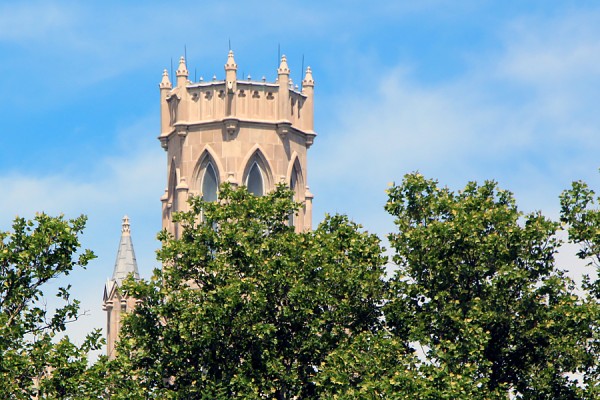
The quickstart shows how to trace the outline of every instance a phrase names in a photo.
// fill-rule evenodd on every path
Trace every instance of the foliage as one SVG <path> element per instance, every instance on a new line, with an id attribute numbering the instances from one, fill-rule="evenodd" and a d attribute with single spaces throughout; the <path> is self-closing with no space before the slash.
<path id="1" fill-rule="evenodd" d="M 437 186 L 437 182 L 416 173 L 406 176 L 402 184 L 391 188 L 386 209 L 394 216 L 399 231 L 388 238 L 396 252 L 394 260 L 399 266 L 390 283 L 391 297 L 386 309 L 386 318 L 393 332 L 423 346 L 426 360 L 423 367 L 446 371 L 449 375 L 469 377 L 472 387 L 481 389 L 470 394 L 479 398 L 506 398 L 508 392 L 517 398 L 538 399 L 559 399 L 582 398 L 584 394 L 571 373 L 583 372 L 596 361 L 590 356 L 587 345 L 598 317 L 598 307 L 577 296 L 573 283 L 554 266 L 554 256 L 560 243 L 556 236 L 559 225 L 537 213 L 523 215 L 518 209 L 511 193 L 499 189 L 495 182 L 471 183 L 458 193 Z M 441 387 L 437 398 L 442 398 L 448 387 Z"/>
<path id="2" fill-rule="evenodd" d="M 415 399 L 417 394 L 421 392 L 422 385 L 416 369 L 418 359 L 408 352 L 405 341 L 381 331 L 377 333 L 364 332 L 341 343 L 339 347 L 329 353 L 319 368 L 319 373 L 316 378 L 320 391 L 320 398 L 329 399 L 355 399 L 380 398 Z"/>
<path id="3" fill-rule="evenodd" d="M 595 193 L 585 182 L 577 181 L 572 183 L 571 189 L 565 191 L 560 195 L 561 211 L 561 221 L 566 224 L 570 241 L 581 245 L 580 249 L 576 256 L 583 260 L 587 260 L 598 268 L 600 268 L 600 211 L 597 207 L 598 199 L 594 199 Z M 600 282 L 597 280 L 592 284 L 586 281 L 594 295 L 600 299 Z"/>
<path id="4" fill-rule="evenodd" d="M 525 215 L 519 211 L 511 193 L 498 188 L 495 182 L 471 183 L 456 193 L 416 173 L 407 175 L 401 184 L 390 189 L 386 210 L 395 217 L 397 231 L 389 236 L 397 266 L 388 282 L 383 278 L 386 261 L 379 240 L 342 216 L 328 216 L 314 232 L 296 232 L 288 225 L 289 215 L 299 206 L 290 200 L 292 192 L 281 187 L 265 197 L 255 197 L 245 190 L 223 185 L 218 202 L 211 203 L 192 198 L 189 211 L 174 217 L 180 234 L 176 239 L 164 232 L 159 235 L 164 247 L 157 253 L 164 266 L 150 281 L 126 281 L 124 291 L 143 302 L 123 320 L 117 358 L 98 368 L 112 399 L 255 398 L 293 399 L 308 398 L 341 399 L 592 399 L 598 397 L 598 303 L 588 295 L 579 296 L 572 281 L 556 268 L 554 256 L 562 242 L 555 236 L 561 225 L 537 213 Z M 600 221 L 584 200 L 592 195 L 586 191 L 563 194 L 563 210 L 576 210 L 562 219 L 570 224 L 571 239 L 585 243 L 581 256 L 597 257 L 597 228 L 591 221 Z"/>
<path id="5" fill-rule="evenodd" d="M 312 232 L 296 232 L 288 225 L 289 215 L 300 206 L 291 200 L 292 192 L 282 187 L 263 197 L 255 197 L 242 188 L 236 190 L 226 185 L 221 188 L 218 202 L 209 203 L 197 198 L 191 200 L 189 212 L 177 214 L 175 221 L 180 227 L 180 237 L 174 238 L 164 232 L 159 235 L 164 245 L 158 254 L 164 266 L 162 271 L 156 271 L 151 281 L 129 282 L 124 286 L 130 295 L 145 300 L 124 321 L 115 364 L 124 369 L 121 374 L 138 377 L 123 383 L 114 378 L 111 389 L 117 399 L 124 393 L 143 393 L 152 398 L 270 398 L 283 399 L 319 397 L 315 380 L 321 364 L 341 344 L 356 336 L 377 332 L 382 324 L 382 301 L 385 290 L 382 249 L 376 236 L 358 231 L 360 227 L 343 216 L 329 216 Z"/>
<path id="6" fill-rule="evenodd" d="M 581 245 L 577 255 L 580 259 L 588 261 L 588 265 L 596 266 L 596 278 L 592 281 L 589 276 L 585 275 L 583 281 L 583 288 L 589 293 L 588 301 L 597 304 L 600 299 L 600 280 L 598 276 L 600 269 L 600 211 L 598 207 L 600 199 L 595 197 L 595 193 L 585 182 L 577 181 L 572 183 L 571 188 L 563 192 L 560 197 L 561 209 L 561 220 L 567 227 L 570 242 Z M 600 397 L 600 367 L 597 363 L 586 370 L 584 376 L 586 385 L 595 397 Z M 600 360 L 600 333 L 595 323 L 594 337 L 587 344 L 596 360 Z"/>
<path id="7" fill-rule="evenodd" d="M 79 302 L 70 298 L 67 286 L 59 288 L 57 295 L 65 304 L 49 313 L 44 302 L 44 287 L 51 281 L 69 274 L 75 268 L 85 267 L 94 256 L 89 249 L 77 254 L 80 245 L 79 237 L 85 225 L 85 216 L 66 221 L 63 217 L 53 217 L 43 214 L 37 214 L 34 220 L 15 218 L 11 232 L 0 232 L 0 398 L 30 399 L 35 393 L 41 398 L 80 398 L 85 391 L 86 381 L 83 377 L 87 368 L 87 355 L 90 350 L 97 349 L 102 342 L 99 331 L 90 334 L 81 346 L 75 346 L 66 336 L 57 341 L 57 335 L 65 330 L 67 323 L 79 317 Z"/>

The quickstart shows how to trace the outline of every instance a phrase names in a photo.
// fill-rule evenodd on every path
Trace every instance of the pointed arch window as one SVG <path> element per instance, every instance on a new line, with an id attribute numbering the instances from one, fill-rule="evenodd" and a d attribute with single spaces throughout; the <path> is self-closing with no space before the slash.
<path id="1" fill-rule="evenodd" d="M 205 201 L 209 202 L 213 202 L 217 200 L 218 186 L 218 182 L 217 175 L 213 166 L 211 162 L 208 162 L 206 166 L 202 180 L 202 196 Z"/>
<path id="2" fill-rule="evenodd" d="M 175 165 L 175 159 L 173 158 L 170 169 L 169 173 L 168 190 L 168 201 L 167 205 L 169 209 L 169 212 L 178 211 L 178 208 L 176 190 L 177 184 L 179 180 L 179 176 L 178 171 Z"/>
<path id="3" fill-rule="evenodd" d="M 264 196 L 264 183 L 263 174 L 260 167 L 256 161 L 252 165 L 248 173 L 246 184 L 248 191 L 256 196 Z"/>
<path id="4" fill-rule="evenodd" d="M 297 187 L 298 183 L 298 172 L 295 164 L 294 166 L 291 175 L 289 188 L 294 192 L 292 196 L 292 200 L 297 201 L 298 201 Z M 290 226 L 294 226 L 296 222 L 296 216 L 294 212 L 291 212 L 288 218 L 288 223 Z"/>
<path id="5" fill-rule="evenodd" d="M 295 192 L 296 192 L 297 180 L 298 173 L 296 167 L 297 166 L 294 166 L 292 172 L 290 182 L 290 189 Z"/>

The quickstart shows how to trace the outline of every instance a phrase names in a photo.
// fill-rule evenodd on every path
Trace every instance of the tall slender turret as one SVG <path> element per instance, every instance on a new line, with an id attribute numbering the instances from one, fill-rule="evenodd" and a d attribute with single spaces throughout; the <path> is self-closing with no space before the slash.
<path id="1" fill-rule="evenodd" d="M 279 99 L 278 103 L 279 107 L 278 116 L 280 120 L 288 120 L 290 112 L 289 111 L 289 98 L 290 86 L 289 88 L 290 79 L 289 81 L 290 70 L 288 66 L 286 57 L 284 54 L 281 59 L 280 65 L 278 69 Z"/>
<path id="2" fill-rule="evenodd" d="M 314 126 L 314 86 L 315 84 L 310 66 L 307 67 L 304 79 L 302 83 L 302 93 L 307 97 L 304 104 L 302 125 L 304 129 L 308 131 L 313 132 Z"/>
<path id="3" fill-rule="evenodd" d="M 171 124 L 170 117 L 169 108 L 166 100 L 169 93 L 172 89 L 172 85 L 169 78 L 169 75 L 166 69 L 164 69 L 161 81 L 159 85 L 160 90 L 161 112 L 160 116 L 161 122 L 161 132 L 165 132 L 168 131 Z"/>
<path id="4" fill-rule="evenodd" d="M 235 95 L 237 91 L 237 65 L 234 59 L 234 54 L 231 49 L 228 54 L 227 62 L 224 67 L 225 68 L 226 78 L 225 76 L 226 86 L 227 100 L 225 114 L 227 117 L 236 115 L 236 97 Z"/>

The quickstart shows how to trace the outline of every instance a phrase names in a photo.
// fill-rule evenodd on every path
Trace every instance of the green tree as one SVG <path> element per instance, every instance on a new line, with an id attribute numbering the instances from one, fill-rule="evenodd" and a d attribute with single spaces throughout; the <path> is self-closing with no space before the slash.
<path id="1" fill-rule="evenodd" d="M 378 332 L 382 323 L 382 307 L 385 288 L 383 277 L 386 259 L 378 237 L 359 231 L 360 227 L 343 216 L 328 216 L 314 231 L 297 233 L 288 224 L 289 216 L 300 206 L 291 201 L 292 192 L 282 187 L 263 197 L 252 196 L 245 188 L 234 189 L 226 185 L 221 188 L 218 202 L 209 203 L 197 198 L 190 201 L 191 212 L 177 214 L 175 221 L 180 227 L 180 238 L 174 238 L 164 232 L 159 235 L 163 245 L 158 255 L 164 266 L 150 281 L 129 282 L 124 286 L 130 294 L 144 301 L 123 322 L 117 357 L 113 364 L 121 375 L 115 374 L 109 386 L 114 398 L 273 398 L 277 399 L 318 398 L 320 387 L 315 384 L 321 365 L 337 347 L 354 337 Z"/>
<path id="2" fill-rule="evenodd" d="M 419 374 L 418 365 L 419 360 L 415 356 L 408 348 L 407 342 L 401 338 L 391 335 L 384 329 L 380 329 L 378 333 L 364 332 L 349 338 L 330 352 L 320 366 L 316 381 L 319 388 L 319 398 L 326 399 L 418 399 L 424 388 L 424 377 Z"/>
<path id="3" fill-rule="evenodd" d="M 598 200 L 595 196 L 595 192 L 584 182 L 580 181 L 572 182 L 572 188 L 564 191 L 560 196 L 561 208 L 561 221 L 567 225 L 567 229 L 569 236 L 569 241 L 580 245 L 580 249 L 577 254 L 580 259 L 589 261 L 588 265 L 594 265 L 596 269 L 600 268 L 600 211 L 598 208 Z M 586 279 L 586 288 L 590 290 L 596 298 L 600 299 L 600 280 L 596 279 L 593 283 Z"/>
<path id="4" fill-rule="evenodd" d="M 191 211 L 175 216 L 181 236 L 175 239 L 164 232 L 159 235 L 164 244 L 158 255 L 164 266 L 150 281 L 128 281 L 123 288 L 142 302 L 123 322 L 117 358 L 97 371 L 108 372 L 107 389 L 113 399 L 200 398 L 449 399 L 596 399 L 598 304 L 587 296 L 578 296 L 574 284 L 556 268 L 554 256 L 561 243 L 555 236 L 560 225 L 537 213 L 522 215 L 511 193 L 499 189 L 494 182 L 470 183 L 457 194 L 418 174 L 408 174 L 401 185 L 391 188 L 386 209 L 394 216 L 398 231 L 390 236 L 397 266 L 388 282 L 383 279 L 386 260 L 378 237 L 365 233 L 343 216 L 328 216 L 315 231 L 298 233 L 288 226 L 289 216 L 298 206 L 291 201 L 291 192 L 281 187 L 265 197 L 255 197 L 244 190 L 223 186 L 218 202 L 190 201 Z"/>
<path id="5" fill-rule="evenodd" d="M 99 331 L 91 333 L 81 346 L 76 346 L 66 336 L 59 340 L 56 335 L 64 331 L 67 323 L 79 318 L 79 302 L 70 298 L 69 287 L 60 287 L 56 295 L 65 303 L 54 310 L 47 310 L 43 289 L 51 281 L 69 274 L 73 269 L 84 267 L 94 256 L 90 250 L 79 252 L 79 237 L 85 225 L 85 216 L 66 221 L 63 217 L 53 217 L 38 213 L 33 220 L 15 219 L 11 231 L 0 233 L 0 397 L 4 399 L 29 399 L 36 394 L 40 398 L 85 398 L 90 391 L 89 382 L 86 378 L 88 352 L 98 348 L 102 342 Z"/>
<path id="6" fill-rule="evenodd" d="M 600 199 L 596 197 L 595 192 L 583 181 L 572 182 L 571 188 L 563 192 L 560 197 L 561 205 L 561 221 L 566 225 L 569 237 L 569 242 L 581 245 L 577 255 L 580 259 L 588 261 L 588 266 L 595 266 L 596 278 L 592 280 L 587 274 L 584 277 L 582 286 L 588 296 L 587 301 L 596 304 L 600 301 L 600 279 L 597 275 L 600 271 L 600 211 L 598 207 Z M 600 397 L 600 363 L 596 362 L 585 370 L 584 379 L 589 392 L 597 398 Z M 596 361 L 600 360 L 600 332 L 596 323 L 593 337 L 588 343 L 590 351 Z"/>
<path id="7" fill-rule="evenodd" d="M 467 377 L 468 394 L 456 398 L 506 398 L 509 392 L 516 398 L 533 399 L 578 399 L 587 396 L 571 374 L 584 373 L 595 361 L 590 355 L 588 344 L 597 326 L 598 307 L 577 295 L 573 283 L 556 268 L 554 257 L 560 243 L 556 236 L 559 225 L 538 213 L 524 215 L 518 209 L 511 193 L 498 188 L 495 182 L 486 182 L 482 185 L 471 182 L 461 191 L 456 193 L 417 173 L 406 175 L 402 185 L 391 187 L 386 208 L 394 217 L 398 231 L 388 237 L 396 252 L 394 260 L 398 267 L 390 283 L 391 294 L 385 313 L 391 331 L 400 337 L 406 337 L 417 346 L 422 346 L 425 361 L 418 367 L 433 384 L 425 386 L 434 398 L 451 398 L 446 395 L 453 390 L 452 377 Z"/>

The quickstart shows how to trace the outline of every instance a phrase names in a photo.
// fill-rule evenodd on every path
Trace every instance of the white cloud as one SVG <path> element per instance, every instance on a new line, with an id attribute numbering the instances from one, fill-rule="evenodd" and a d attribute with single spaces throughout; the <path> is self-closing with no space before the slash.
<path id="1" fill-rule="evenodd" d="M 527 212 L 540 209 L 551 218 L 558 218 L 560 192 L 569 187 L 572 180 L 583 179 L 599 190 L 600 116 L 596 109 L 600 99 L 597 89 L 600 79 L 600 26 L 597 15 L 576 14 L 553 19 L 530 19 L 509 24 L 503 34 L 504 45 L 487 54 L 473 55 L 466 71 L 450 82 L 421 84 L 411 70 L 400 66 L 371 75 L 379 78 L 372 81 L 370 89 L 340 95 L 332 108 L 332 120 L 311 151 L 311 187 L 315 195 L 315 215 L 318 220 L 325 211 L 346 213 L 382 237 L 394 229 L 391 218 L 383 209 L 386 183 L 394 180 L 399 183 L 404 173 L 417 170 L 457 190 L 469 180 L 497 179 L 501 187 L 513 190 L 521 209 Z M 580 283 L 582 273 L 593 272 L 574 257 L 577 245 L 565 245 L 557 257 L 557 263 Z"/>
<path id="2" fill-rule="evenodd" d="M 160 195 L 155 189 L 164 186 L 163 180 L 164 170 L 161 160 L 162 156 L 159 151 L 149 150 L 139 153 L 135 153 L 122 158 L 112 158 L 99 161 L 97 171 L 93 173 L 99 180 L 91 181 L 81 177 L 76 180 L 69 176 L 60 175 L 38 176 L 26 176 L 16 173 L 0 176 L 0 185 L 3 189 L 3 196 L 0 200 L 0 206 L 3 210 L 1 224 L 5 225 L 12 219 L 11 215 L 18 214 L 31 217 L 35 212 L 42 211 L 52 214 L 64 213 L 71 216 L 82 212 L 107 211 L 115 208 L 139 207 L 148 201 L 140 203 L 139 199 Z"/>
<path id="3" fill-rule="evenodd" d="M 0 198 L 0 230 L 8 230 L 15 215 L 30 218 L 42 211 L 52 215 L 64 214 L 69 218 L 84 214 L 88 215 L 88 223 L 82 237 L 82 247 L 92 249 L 98 258 L 92 261 L 87 270 L 77 271 L 51 286 L 73 284 L 71 292 L 74 298 L 81 300 L 82 310 L 89 311 L 88 315 L 69 327 L 69 335 L 80 341 L 92 328 L 104 328 L 106 317 L 101 308 L 102 292 L 105 281 L 112 273 L 120 232 L 121 217 L 128 213 L 132 222 L 132 236 L 141 273 L 149 278 L 152 268 L 159 267 L 154 254 L 159 245 L 155 238 L 161 226 L 159 200 L 165 185 L 165 155 L 158 142 L 153 140 L 154 146 L 149 146 L 141 134 L 151 131 L 147 125 L 155 119 L 143 119 L 120 130 L 117 134 L 122 142 L 122 155 L 98 159 L 94 169 L 87 174 L 66 174 L 51 172 L 46 175 L 31 176 L 15 173 L 0 175 L 0 185 L 3 194 Z M 54 304 L 53 290 L 49 288 L 45 295 L 50 305 Z"/>
<path id="4" fill-rule="evenodd" d="M 341 133 L 322 136 L 312 152 L 318 155 L 315 163 L 320 174 L 313 179 L 326 187 L 335 181 L 349 183 L 361 181 L 372 187 L 375 182 L 380 186 L 384 181 L 399 180 L 404 173 L 417 169 L 452 185 L 463 185 L 467 180 L 492 178 L 514 190 L 527 207 L 557 209 L 557 194 L 574 178 L 595 176 L 598 163 L 600 118 L 595 109 L 600 97 L 596 89 L 600 72 L 599 40 L 600 24 L 592 24 L 598 17 L 576 14 L 550 20 L 533 20 L 509 25 L 504 36 L 505 45 L 492 54 L 474 58 L 465 73 L 451 82 L 427 86 L 416 81 L 411 71 L 400 67 L 375 75 L 382 78 L 373 82 L 371 93 L 346 93 L 336 102 L 333 127 Z M 318 146 L 327 149 L 326 153 L 319 154 Z"/>
<path id="5" fill-rule="evenodd" d="M 536 86 L 542 90 L 576 83 L 582 80 L 596 79 L 600 78 L 600 70 L 598 66 L 600 59 L 600 12 L 587 10 L 583 12 L 579 12 L 543 19 L 536 17 L 521 18 L 511 23 L 503 36 L 506 44 L 505 54 L 498 60 L 497 69 L 498 73 L 505 76 L 509 79 Z M 577 91 L 585 88 L 577 86 Z"/>

